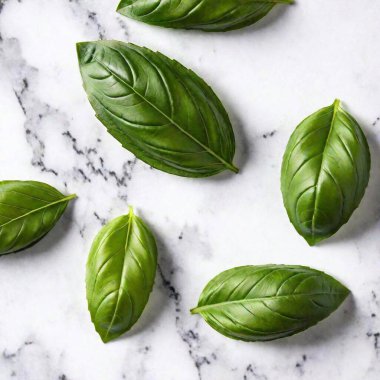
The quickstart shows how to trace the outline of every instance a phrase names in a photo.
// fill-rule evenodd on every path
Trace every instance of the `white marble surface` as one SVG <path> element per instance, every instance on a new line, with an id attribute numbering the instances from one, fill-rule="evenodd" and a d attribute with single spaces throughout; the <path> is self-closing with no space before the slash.
<path id="1" fill-rule="evenodd" d="M 380 147 L 380 41 L 379 36 L 380 2 L 373 0 L 298 0 L 294 6 L 279 8 L 256 26 L 227 34 L 208 34 L 155 28 L 123 18 L 115 12 L 117 0 L 0 0 L 0 163 L 2 179 L 33 179 L 45 181 L 68 193 L 76 192 L 79 196 L 53 231 L 40 243 L 28 251 L 0 258 L 0 379 L 35 380 L 280 380 L 308 379 L 377 380 L 380 376 Z M 121 147 L 95 118 L 82 87 L 76 59 L 75 42 L 100 38 L 125 40 L 159 50 L 198 72 L 214 88 L 230 113 L 237 139 L 237 161 L 242 173 L 199 180 L 175 177 L 150 168 Z M 309 248 L 289 223 L 282 203 L 279 185 L 281 158 L 290 133 L 305 116 L 333 101 L 335 97 L 341 98 L 350 111 L 361 123 L 369 140 L 373 162 L 370 184 L 360 208 L 335 237 L 315 248 Z M 251 344 L 230 340 L 215 332 L 198 317 L 188 314 L 206 282 L 217 273 L 233 266 L 263 263 L 303 264 L 327 271 L 345 283 L 354 294 L 332 317 L 302 334 L 275 342 Z M 134 205 L 155 231 L 159 241 L 159 269 L 154 290 L 145 313 L 133 330 L 120 340 L 104 345 L 93 330 L 85 300 L 84 273 L 87 254 L 93 237 L 105 221 L 126 212 L 129 204 Z"/>

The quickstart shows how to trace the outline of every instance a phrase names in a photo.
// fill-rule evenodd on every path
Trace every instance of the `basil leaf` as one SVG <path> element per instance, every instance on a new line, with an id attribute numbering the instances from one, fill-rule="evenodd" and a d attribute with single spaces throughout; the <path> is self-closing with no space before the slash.
<path id="1" fill-rule="evenodd" d="M 262 266 L 244 266 L 231 269 L 223 272 L 218 275 L 207 284 L 200 297 L 197 307 L 190 312 L 199 313 L 211 327 L 227 337 L 247 341 L 267 341 L 285 337 L 298 333 L 314 325 L 334 312 L 348 295 L 350 291 L 331 276 L 317 270 L 300 266 L 272 265 Z"/>
<path id="2" fill-rule="evenodd" d="M 340 227 L 348 221 L 353 212 L 358 206 L 363 196 L 369 180 L 370 162 L 370 153 L 366 139 L 359 125 L 353 117 L 340 107 L 340 101 L 336 100 L 332 106 L 321 109 L 304 120 L 293 133 L 288 143 L 283 160 L 281 176 L 281 186 L 284 204 L 290 220 L 300 235 L 302 235 L 310 245 L 314 245 L 320 241 L 329 237 L 338 231 Z"/>
<path id="3" fill-rule="evenodd" d="M 86 271 L 86 288 L 89 311 L 96 330 L 105 343 L 116 338 L 130 329 L 140 317 L 148 301 L 154 282 L 157 263 L 157 250 L 155 240 L 151 232 L 141 219 L 134 215 L 131 208 L 130 213 L 113 220 L 101 229 L 94 241 L 89 254 Z"/>
<path id="4" fill-rule="evenodd" d="M 47 234 L 54 226 L 65 210 L 70 200 L 76 197 L 76 195 L 65 196 L 53 187 L 44 183 L 33 181 L 0 181 L 0 255 L 12 253 L 23 250 L 35 244 Z"/>
<path id="5" fill-rule="evenodd" d="M 117 11 L 123 15 L 149 24 L 171 28 L 200 29 L 206 31 L 212 31 L 217 32 L 238 29 L 253 24 L 268 14 L 275 5 L 280 4 L 288 4 L 293 3 L 293 0 L 226 0 L 222 1 L 214 0 L 189 0 L 185 1 L 171 0 L 121 0 L 118 7 Z"/>
<path id="6" fill-rule="evenodd" d="M 80 42 L 77 47 L 81 73 L 85 89 L 98 118 L 121 144 L 142 160 L 156 168 L 172 174 L 189 177 L 204 177 L 216 174 L 227 169 L 238 171 L 232 164 L 235 148 L 234 134 L 227 114 L 219 100 L 208 85 L 195 74 L 178 63 L 161 54 L 130 44 L 114 41 Z"/>

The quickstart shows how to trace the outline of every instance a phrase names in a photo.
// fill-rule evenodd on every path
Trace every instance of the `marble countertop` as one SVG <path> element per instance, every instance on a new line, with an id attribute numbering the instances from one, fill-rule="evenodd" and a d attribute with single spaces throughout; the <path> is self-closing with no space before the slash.
<path id="1" fill-rule="evenodd" d="M 122 17 L 114 11 L 118 1 L 90 0 L 0 0 L 0 159 L 2 179 L 34 179 L 49 183 L 66 193 L 77 193 L 79 197 L 70 207 L 56 227 L 45 239 L 28 251 L 0 258 L 0 378 L 23 380 L 281 380 L 307 379 L 378 380 L 380 375 L 380 104 L 380 41 L 379 36 L 380 2 L 372 0 L 298 0 L 294 6 L 280 7 L 255 26 L 226 34 L 168 30 L 148 26 Z M 185 179 L 153 170 L 121 147 L 95 118 L 81 85 L 75 49 L 75 42 L 99 39 L 119 39 L 150 47 L 178 60 L 195 71 L 211 85 L 224 103 L 232 120 L 237 140 L 236 164 L 242 169 L 239 175 L 228 174 L 206 179 Z M 373 161 L 370 183 L 361 206 L 340 232 L 318 247 L 310 248 L 291 226 L 282 203 L 279 180 L 282 155 L 291 132 L 302 119 L 319 108 L 331 104 L 336 97 L 342 99 L 346 108 L 359 120 L 369 140 Z M 189 314 L 205 284 L 220 271 L 234 266 L 266 263 L 302 264 L 323 270 L 339 279 L 352 290 L 353 296 L 331 317 L 302 334 L 274 342 L 252 344 L 230 340 L 215 332 L 200 318 Z M 84 282 L 85 264 L 92 239 L 105 221 L 127 212 L 128 205 L 133 205 L 139 214 L 148 221 L 157 235 L 159 248 L 159 266 L 155 287 L 145 313 L 132 331 L 117 341 L 104 345 L 95 332 L 87 310 Z"/>

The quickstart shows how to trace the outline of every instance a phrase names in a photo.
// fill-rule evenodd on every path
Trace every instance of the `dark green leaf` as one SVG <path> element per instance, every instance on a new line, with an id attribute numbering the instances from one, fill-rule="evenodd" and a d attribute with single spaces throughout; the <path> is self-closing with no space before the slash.
<path id="1" fill-rule="evenodd" d="M 233 131 L 227 114 L 219 100 L 208 85 L 190 70 L 161 54 L 134 45 L 113 41 L 78 43 L 77 47 L 81 73 L 85 89 L 99 120 L 106 126 L 108 130 L 123 146 L 149 165 L 172 174 L 189 177 L 204 177 L 216 174 L 227 169 L 238 171 L 232 164 L 235 148 Z"/>
<path id="2" fill-rule="evenodd" d="M 359 125 L 353 117 L 341 108 L 338 100 L 331 106 L 321 109 L 304 120 L 293 133 L 287 146 L 283 160 L 281 176 L 281 186 L 284 204 L 290 220 L 300 235 L 304 237 L 309 244 L 313 245 L 337 232 L 341 226 L 345 224 L 359 204 L 363 196 L 369 180 L 370 162 L 370 154 L 366 139 Z"/>
<path id="3" fill-rule="evenodd" d="M 222 1 L 218 0 L 188 0 L 184 1 L 178 0 L 121 0 L 117 10 L 123 15 L 149 24 L 171 28 L 200 29 L 206 31 L 212 31 L 217 32 L 238 29 L 253 24 L 265 16 L 276 4 L 290 4 L 294 0 L 226 0 Z"/>
<path id="4" fill-rule="evenodd" d="M 25 249 L 35 244 L 49 232 L 54 226 L 65 210 L 70 200 L 76 197 L 75 195 L 65 196 L 48 184 L 34 181 L 0 181 L 0 255 L 12 253 Z"/>
<path id="5" fill-rule="evenodd" d="M 103 227 L 95 239 L 91 248 L 87 264 L 86 277 L 86 287 L 88 306 L 92 321 L 103 342 L 109 342 L 127 331 L 136 323 L 143 311 L 148 301 L 154 282 L 157 263 L 157 251 L 154 237 L 142 220 L 136 216 L 131 209 L 129 214 L 116 218 Z"/>
<path id="6" fill-rule="evenodd" d="M 349 294 L 349 290 L 332 277 L 322 272 L 302 266 L 266 265 L 264 266 L 246 266 L 234 268 L 223 272 L 210 281 L 202 292 L 197 306 L 191 313 L 199 313 L 211 327 L 227 337 L 247 341 L 266 341 L 286 337 L 302 331 L 314 325 L 328 316 L 335 311 Z"/>

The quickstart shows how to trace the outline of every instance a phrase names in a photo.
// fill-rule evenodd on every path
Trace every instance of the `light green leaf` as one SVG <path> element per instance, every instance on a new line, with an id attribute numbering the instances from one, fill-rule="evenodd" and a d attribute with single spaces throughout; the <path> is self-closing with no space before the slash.
<path id="1" fill-rule="evenodd" d="M 27 248 L 35 244 L 47 234 L 54 226 L 65 210 L 68 204 L 76 195 L 65 196 L 48 184 L 34 181 L 0 181 L 0 255 L 16 252 Z"/>
<path id="2" fill-rule="evenodd" d="M 131 209 L 129 214 L 116 218 L 103 227 L 93 242 L 88 259 L 86 271 L 86 288 L 89 311 L 96 330 L 105 343 L 116 338 L 130 329 L 140 317 L 148 301 L 154 282 L 157 263 L 157 250 L 154 237 L 143 221 L 135 215 Z"/>

